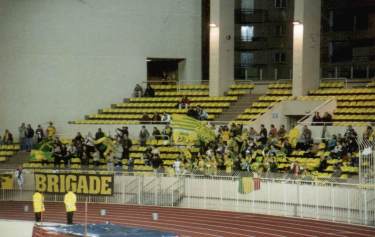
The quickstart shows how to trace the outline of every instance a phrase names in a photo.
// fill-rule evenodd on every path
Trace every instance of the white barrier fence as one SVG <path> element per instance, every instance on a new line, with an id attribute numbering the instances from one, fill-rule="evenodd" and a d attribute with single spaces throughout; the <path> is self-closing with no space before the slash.
<path id="1" fill-rule="evenodd" d="M 315 219 L 375 226 L 375 190 L 373 186 L 367 187 L 356 184 L 347 184 L 281 179 L 260 179 L 260 185 L 259 189 L 246 194 L 239 193 L 239 185 L 240 177 L 228 176 L 211 176 L 189 175 L 174 177 L 168 177 L 163 175 L 151 176 L 142 176 L 122 173 L 114 175 L 114 187 L 112 196 L 78 195 L 78 200 L 82 202 L 146 205 L 165 206 L 244 212 Z M 1 190 L 0 200 L 30 201 L 34 192 L 34 174 L 30 172 L 25 175 L 25 184 L 23 190 Z M 63 201 L 63 194 L 45 194 L 45 201 Z"/>

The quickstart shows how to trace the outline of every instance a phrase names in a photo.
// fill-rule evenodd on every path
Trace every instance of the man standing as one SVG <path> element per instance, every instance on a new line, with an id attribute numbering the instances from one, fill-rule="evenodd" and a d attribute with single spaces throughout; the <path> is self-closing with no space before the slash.
<path id="1" fill-rule="evenodd" d="M 33 207 L 35 215 L 35 222 L 41 222 L 42 212 L 46 211 L 45 210 L 44 205 L 44 196 L 40 192 L 36 191 L 33 196 Z"/>
<path id="2" fill-rule="evenodd" d="M 25 123 L 22 123 L 18 130 L 19 130 L 19 137 L 20 147 L 23 152 L 25 149 L 25 140 L 26 128 Z"/>
<path id="3" fill-rule="evenodd" d="M 21 190 L 22 192 L 23 188 L 24 178 L 22 166 L 20 166 L 16 169 L 15 174 L 15 176 L 17 181 L 18 187 L 19 185 L 19 190 Z"/>
<path id="4" fill-rule="evenodd" d="M 50 140 L 54 138 L 56 134 L 56 128 L 54 127 L 52 122 L 49 122 L 49 126 L 48 126 L 46 131 L 47 131 L 48 140 L 49 138 Z"/>
<path id="5" fill-rule="evenodd" d="M 142 128 L 139 134 L 140 147 L 141 146 L 146 146 L 146 143 L 148 139 L 150 136 L 149 132 L 148 131 L 145 126 L 142 126 Z"/>
<path id="6" fill-rule="evenodd" d="M 68 191 L 65 195 L 64 198 L 64 202 L 66 210 L 67 216 L 67 223 L 68 225 L 72 225 L 73 223 L 73 215 L 76 210 L 76 196 L 72 191 Z"/>
<path id="7" fill-rule="evenodd" d="M 31 126 L 32 125 L 28 124 L 26 129 L 25 136 L 26 142 L 25 149 L 29 152 L 30 152 L 33 146 L 34 131 Z"/>

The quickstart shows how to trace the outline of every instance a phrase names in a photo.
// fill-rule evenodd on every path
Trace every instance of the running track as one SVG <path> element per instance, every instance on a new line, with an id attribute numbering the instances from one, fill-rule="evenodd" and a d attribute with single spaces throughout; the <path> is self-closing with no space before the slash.
<path id="1" fill-rule="evenodd" d="M 178 208 L 167 208 L 143 206 L 138 206 L 102 204 L 88 204 L 88 223 L 101 223 L 108 221 L 114 224 L 118 224 L 136 227 L 147 227 L 167 231 L 171 231 L 176 233 L 183 237 L 217 237 L 222 236 L 235 237 L 250 236 L 273 237 L 288 236 L 292 237 L 309 236 L 339 237 L 341 236 L 364 237 L 375 237 L 375 228 L 370 228 L 366 227 L 319 221 L 253 214 Z M 25 220 L 33 220 L 32 206 L 32 202 L 0 202 L 0 219 Z M 43 217 L 43 221 L 61 223 L 65 223 L 65 212 L 63 203 L 45 203 L 46 211 Z M 84 223 L 84 204 L 78 204 L 78 209 L 74 216 L 75 223 Z M 153 212 L 159 213 L 159 220 L 153 221 L 151 217 Z M 100 216 L 100 209 L 107 209 L 107 216 Z M 29 205 L 30 211 L 24 212 L 24 205 Z"/>

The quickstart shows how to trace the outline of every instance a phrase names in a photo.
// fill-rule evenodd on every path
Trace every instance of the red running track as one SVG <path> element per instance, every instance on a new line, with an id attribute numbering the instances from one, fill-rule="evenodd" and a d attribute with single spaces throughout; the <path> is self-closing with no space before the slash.
<path id="1" fill-rule="evenodd" d="M 274 237 L 286 236 L 293 237 L 307 236 L 348 237 L 375 237 L 375 228 L 311 220 L 253 214 L 180 208 L 166 208 L 147 206 L 138 206 L 107 204 L 88 204 L 88 223 L 102 223 L 109 220 L 111 223 L 135 227 L 142 227 L 174 232 L 185 237 L 216 237 L 223 236 L 234 237 L 251 236 Z M 32 206 L 32 202 L 20 202 L 13 201 L 9 202 L 0 202 L 0 219 L 25 220 L 33 220 Z M 45 203 L 46 211 L 43 216 L 43 221 L 48 222 L 65 223 L 65 212 L 63 203 Z M 85 214 L 84 211 L 84 204 L 78 204 L 78 209 L 74 216 L 74 223 L 84 223 Z M 159 220 L 153 221 L 151 215 L 155 212 L 159 213 Z M 100 209 L 107 209 L 107 216 L 100 216 Z M 24 205 L 29 205 L 30 211 L 24 212 Z"/>

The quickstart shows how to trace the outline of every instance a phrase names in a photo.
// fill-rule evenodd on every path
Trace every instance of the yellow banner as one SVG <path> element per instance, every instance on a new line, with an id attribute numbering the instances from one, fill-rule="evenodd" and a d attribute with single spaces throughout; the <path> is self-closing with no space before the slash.
<path id="1" fill-rule="evenodd" d="M 13 175 L 11 174 L 0 174 L 0 189 L 2 189 L 9 190 L 14 188 L 13 185 L 14 181 L 13 183 Z"/>
<path id="2" fill-rule="evenodd" d="M 44 193 L 65 193 L 70 190 L 77 194 L 94 195 L 113 195 L 114 181 L 114 175 L 105 175 L 83 174 L 64 174 L 42 173 L 35 173 L 35 190 Z"/>

